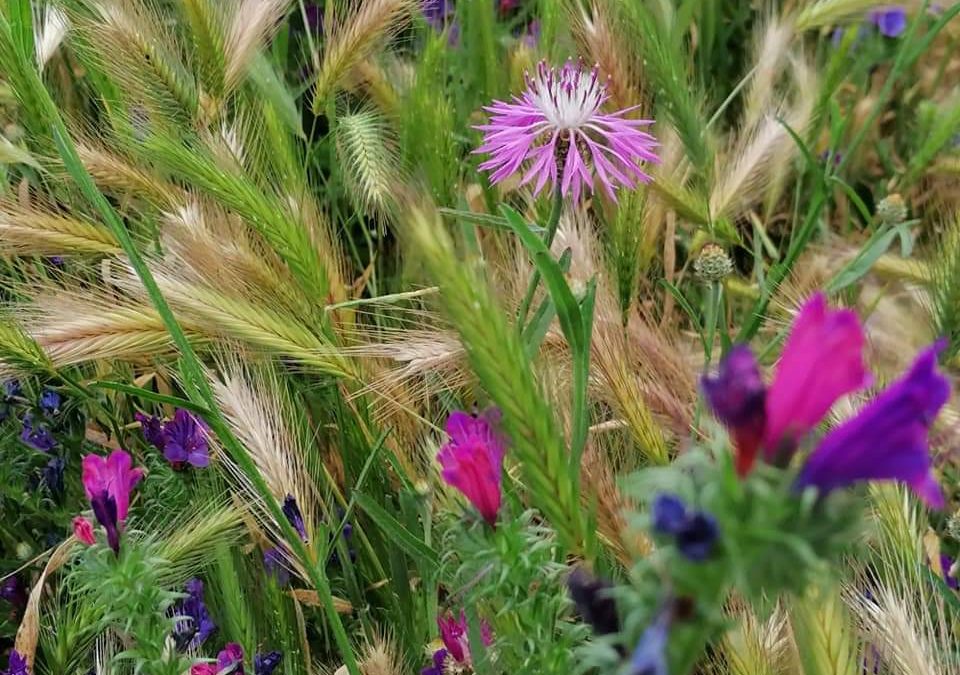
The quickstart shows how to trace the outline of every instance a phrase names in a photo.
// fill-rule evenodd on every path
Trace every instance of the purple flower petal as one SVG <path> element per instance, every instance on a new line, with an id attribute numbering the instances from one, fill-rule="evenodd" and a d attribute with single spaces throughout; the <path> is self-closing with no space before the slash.
<path id="1" fill-rule="evenodd" d="M 951 391 L 949 381 L 935 369 L 937 356 L 944 346 L 942 341 L 921 352 L 906 375 L 889 386 L 855 416 L 840 425 L 827 435 L 805 463 L 797 482 L 798 488 L 816 487 L 823 493 L 861 481 L 897 480 L 908 484 L 930 507 L 939 508 L 944 504 L 943 494 L 932 473 L 928 436 L 930 426 L 940 409 L 949 398 Z"/>
<path id="2" fill-rule="evenodd" d="M 550 68 L 541 61 L 534 77 L 528 77 L 526 91 L 509 103 L 497 101 L 485 108 L 491 114 L 489 123 L 476 128 L 484 133 L 483 144 L 474 152 L 491 156 L 479 168 L 490 172 L 490 181 L 497 184 L 526 166 L 521 184 L 533 183 L 537 195 L 548 181 L 576 202 L 587 192 L 593 193 L 599 186 L 613 201 L 618 187 L 632 187 L 638 182 L 647 182 L 651 179 L 640 167 L 640 162 L 658 162 L 653 150 L 657 144 L 653 136 L 636 129 L 651 122 L 624 118 L 627 109 L 606 115 L 600 111 L 609 96 L 596 68 L 586 72 L 581 63 L 568 62 L 560 69 Z"/>
<path id="3" fill-rule="evenodd" d="M 881 34 L 887 37 L 898 37 L 903 33 L 907 25 L 907 17 L 905 8 L 898 6 L 892 6 L 887 8 L 871 11 L 868 17 L 869 21 L 876 26 Z"/>
<path id="4" fill-rule="evenodd" d="M 701 385 L 707 401 L 716 417 L 730 430 L 736 450 L 736 467 L 739 475 L 744 476 L 750 471 L 757 455 L 764 433 L 766 418 L 766 388 L 755 358 L 747 345 L 738 345 L 733 348 L 722 361 L 717 376 L 704 376 Z"/>

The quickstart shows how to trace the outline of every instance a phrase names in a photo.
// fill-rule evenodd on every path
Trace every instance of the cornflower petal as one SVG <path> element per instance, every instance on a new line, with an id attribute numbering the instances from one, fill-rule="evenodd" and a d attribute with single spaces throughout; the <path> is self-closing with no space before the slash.
<path id="1" fill-rule="evenodd" d="M 597 191 L 594 175 L 605 193 L 613 200 L 619 187 L 634 187 L 637 182 L 648 182 L 651 178 L 638 166 L 642 161 L 659 161 L 653 150 L 657 144 L 653 136 L 636 128 L 649 124 L 650 120 L 631 120 L 624 117 L 633 107 L 605 115 L 599 111 L 609 97 L 606 86 L 600 79 L 597 67 L 587 71 L 581 63 L 568 62 L 558 69 L 541 62 L 533 76 L 527 75 L 527 90 L 507 102 L 496 100 L 484 108 L 490 115 L 489 123 L 473 127 L 483 132 L 483 143 L 473 152 L 491 155 L 479 168 L 491 172 L 490 181 L 497 184 L 527 165 L 521 184 L 533 183 L 535 195 L 549 182 L 577 202 L 583 194 Z"/>

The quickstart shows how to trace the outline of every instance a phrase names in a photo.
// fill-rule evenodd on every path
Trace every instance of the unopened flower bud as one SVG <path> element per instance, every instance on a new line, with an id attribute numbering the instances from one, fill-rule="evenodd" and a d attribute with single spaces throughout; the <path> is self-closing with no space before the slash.
<path id="1" fill-rule="evenodd" d="M 880 201 L 876 208 L 876 215 L 883 224 L 890 225 L 898 225 L 906 220 L 908 214 L 906 205 L 901 195 L 897 193 L 892 193 Z"/>
<path id="2" fill-rule="evenodd" d="M 707 283 L 713 283 L 721 281 L 733 271 L 733 262 L 723 248 L 713 243 L 707 243 L 701 250 L 699 255 L 693 265 L 695 273 L 700 280 Z"/>
<path id="3" fill-rule="evenodd" d="M 33 554 L 33 549 L 28 543 L 24 542 L 19 542 L 16 546 L 15 552 L 18 559 L 21 560 L 26 560 L 30 558 Z"/>

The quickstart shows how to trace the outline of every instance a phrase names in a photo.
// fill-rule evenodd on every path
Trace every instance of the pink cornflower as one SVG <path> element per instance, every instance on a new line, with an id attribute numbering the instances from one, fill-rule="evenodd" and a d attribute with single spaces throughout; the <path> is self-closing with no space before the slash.
<path id="1" fill-rule="evenodd" d="M 622 186 L 635 187 L 638 182 L 649 182 L 650 178 L 640 166 L 641 162 L 659 162 L 653 150 L 657 145 L 653 136 L 637 129 L 653 121 L 626 118 L 629 108 L 608 114 L 601 113 L 601 108 L 609 97 L 606 85 L 600 79 L 597 66 L 587 72 L 581 62 L 568 61 L 561 69 L 551 68 L 544 62 L 539 62 L 535 77 L 526 76 L 527 90 L 510 103 L 497 101 L 485 108 L 491 115 L 489 123 L 475 128 L 484 132 L 483 145 L 474 152 L 490 155 L 490 159 L 480 165 L 481 169 L 491 171 L 491 182 L 498 183 L 527 165 L 520 185 L 534 182 L 534 194 L 539 194 L 548 181 L 554 186 L 559 185 L 563 195 L 578 201 L 584 189 L 595 192 L 594 176 L 611 199 L 615 200 L 615 190 Z"/>
<path id="2" fill-rule="evenodd" d="M 451 441 L 443 446 L 436 456 L 442 467 L 442 478 L 465 495 L 490 525 L 495 524 L 501 501 L 502 468 L 505 452 L 504 443 L 497 430 L 499 411 L 491 408 L 478 418 L 462 411 L 454 411 L 447 420 L 446 429 Z"/>
<path id="3" fill-rule="evenodd" d="M 97 519 L 106 530 L 109 544 L 115 552 L 119 552 L 119 537 L 128 511 L 131 492 L 143 475 L 143 468 L 132 468 L 132 460 L 129 454 L 122 450 L 115 450 L 106 458 L 92 454 L 84 456 L 82 463 L 82 480 L 86 495 L 90 502 Z"/>
<path id="4" fill-rule="evenodd" d="M 95 538 L 92 524 L 85 518 L 79 515 L 74 517 L 72 522 L 74 535 L 78 540 L 87 545 L 91 545 L 95 544 Z"/>

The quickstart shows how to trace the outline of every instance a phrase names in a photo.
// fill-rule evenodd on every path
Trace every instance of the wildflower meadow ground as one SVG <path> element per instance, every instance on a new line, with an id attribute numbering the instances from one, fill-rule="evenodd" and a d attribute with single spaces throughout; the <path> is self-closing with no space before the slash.
<path id="1" fill-rule="evenodd" d="M 960 2 L 827 0 L 0 0 L 0 675 L 960 675 L 960 407 L 954 395 L 960 356 Z"/>

